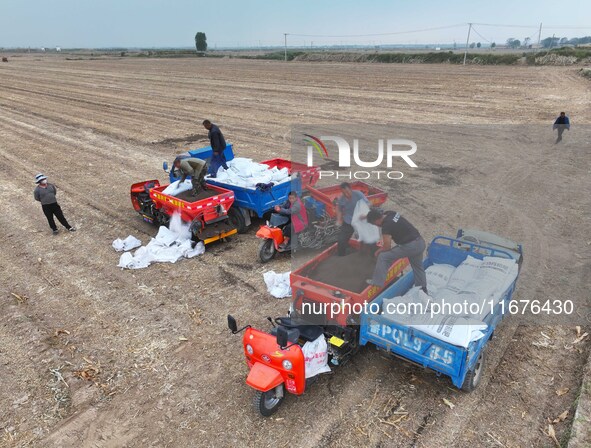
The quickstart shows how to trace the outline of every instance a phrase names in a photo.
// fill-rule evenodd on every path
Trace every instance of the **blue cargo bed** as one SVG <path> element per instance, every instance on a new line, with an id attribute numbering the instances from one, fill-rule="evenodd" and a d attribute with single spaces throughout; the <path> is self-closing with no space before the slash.
<path id="1" fill-rule="evenodd" d="M 394 322 L 389 317 L 373 312 L 364 313 L 361 317 L 360 345 L 371 343 L 393 355 L 434 371 L 449 376 L 456 387 L 471 390 L 465 383 L 466 378 L 472 381 L 476 371 L 480 376 L 484 359 L 483 351 L 497 325 L 508 312 L 510 302 L 517 282 L 517 277 L 503 294 L 493 313 L 489 313 L 483 321 L 488 325 L 484 337 L 470 343 L 467 348 L 453 345 L 445 341 L 440 340 L 412 327 Z M 425 269 L 434 264 L 450 264 L 456 267 L 462 263 L 469 255 L 479 259 L 489 256 L 511 258 L 521 263 L 521 246 L 513 244 L 518 250 L 503 250 L 497 245 L 475 244 L 462 239 L 454 239 L 437 235 L 429 245 L 427 257 L 424 261 Z M 372 301 L 368 310 L 382 309 L 383 299 L 402 296 L 413 287 L 414 277 L 412 271 L 406 274 Z M 461 230 L 457 236 L 463 235 Z"/>

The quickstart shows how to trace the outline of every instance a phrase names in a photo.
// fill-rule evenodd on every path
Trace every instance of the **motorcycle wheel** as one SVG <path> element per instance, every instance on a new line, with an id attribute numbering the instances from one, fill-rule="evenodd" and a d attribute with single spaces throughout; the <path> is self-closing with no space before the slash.
<path id="1" fill-rule="evenodd" d="M 262 263 L 266 263 L 272 259 L 275 256 L 276 250 L 273 239 L 265 239 L 260 243 L 259 248 L 259 257 Z"/>

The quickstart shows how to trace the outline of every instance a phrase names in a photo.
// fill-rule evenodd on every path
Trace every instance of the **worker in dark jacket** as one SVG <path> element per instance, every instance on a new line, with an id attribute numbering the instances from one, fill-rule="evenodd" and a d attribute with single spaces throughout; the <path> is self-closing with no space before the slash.
<path id="1" fill-rule="evenodd" d="M 382 287 L 386 281 L 389 268 L 397 260 L 407 257 L 413 270 L 415 286 L 420 286 L 427 294 L 427 284 L 426 275 L 423 264 L 423 253 L 426 247 L 425 241 L 414 226 L 397 212 L 393 211 L 383 212 L 374 208 L 366 216 L 367 222 L 382 228 L 382 247 L 376 252 L 377 260 L 372 279 L 366 281 L 370 284 Z M 392 241 L 397 245 L 392 247 Z"/>
<path id="2" fill-rule="evenodd" d="M 558 134 L 557 141 L 556 139 L 556 144 L 562 141 L 562 135 L 565 129 L 570 131 L 570 123 L 569 119 L 566 115 L 565 112 L 561 112 L 559 116 L 556 119 L 553 126 L 553 129 L 557 130 Z"/>
<path id="3" fill-rule="evenodd" d="M 212 150 L 212 156 L 208 172 L 211 177 L 215 178 L 220 166 L 227 170 L 228 168 L 224 152 L 226 145 L 224 137 L 218 126 L 212 123 L 208 120 L 204 120 L 203 125 L 208 131 L 208 136 Z"/>
<path id="4" fill-rule="evenodd" d="M 54 215 L 62 225 L 70 232 L 74 232 L 76 229 L 70 225 L 64 216 L 60 206 L 57 202 L 56 196 L 57 192 L 56 186 L 47 182 L 47 178 L 44 174 L 40 173 L 36 175 L 35 179 L 37 186 L 34 191 L 34 198 L 41 203 L 43 212 L 45 215 L 54 235 L 58 233 L 58 229 L 54 220 Z"/>

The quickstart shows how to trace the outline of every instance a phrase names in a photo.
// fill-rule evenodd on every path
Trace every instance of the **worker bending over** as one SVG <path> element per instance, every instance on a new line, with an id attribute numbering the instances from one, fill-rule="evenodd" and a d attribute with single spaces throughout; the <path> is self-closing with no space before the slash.
<path id="1" fill-rule="evenodd" d="M 423 255 L 426 245 L 418 230 L 398 212 L 390 211 L 383 212 L 379 210 L 373 209 L 365 216 L 368 222 L 382 228 L 382 247 L 375 253 L 377 260 L 372 279 L 367 280 L 367 283 L 382 287 L 386 281 L 388 270 L 396 260 L 407 257 L 413 270 L 415 286 L 420 286 L 427 294 L 427 285 L 426 276 L 423 264 Z M 392 247 L 392 241 L 397 245 Z"/>
<path id="2" fill-rule="evenodd" d="M 202 159 L 181 155 L 176 158 L 174 162 L 174 167 L 177 173 L 180 173 L 181 178 L 180 183 L 183 183 L 190 175 L 192 184 L 192 193 L 195 197 L 199 192 L 206 189 L 204 178 L 207 172 L 207 163 Z"/>

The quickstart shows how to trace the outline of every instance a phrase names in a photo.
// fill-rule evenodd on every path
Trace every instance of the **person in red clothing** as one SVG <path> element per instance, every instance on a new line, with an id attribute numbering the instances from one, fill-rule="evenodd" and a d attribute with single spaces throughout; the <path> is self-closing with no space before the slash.
<path id="1" fill-rule="evenodd" d="M 275 206 L 275 212 L 290 218 L 291 222 L 286 225 L 283 230 L 284 238 L 284 242 L 280 245 L 280 249 L 284 250 L 290 248 L 290 241 L 293 240 L 291 247 L 292 250 L 296 249 L 298 240 L 297 235 L 305 229 L 308 225 L 308 219 L 305 207 L 301 200 L 294 191 L 291 191 L 288 196 L 288 200 L 281 206 Z M 294 236 L 292 239 L 292 227 Z"/>

